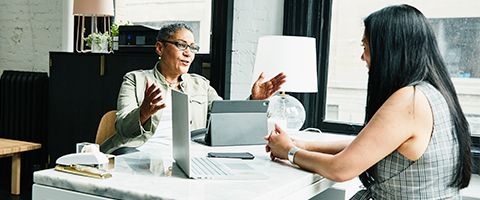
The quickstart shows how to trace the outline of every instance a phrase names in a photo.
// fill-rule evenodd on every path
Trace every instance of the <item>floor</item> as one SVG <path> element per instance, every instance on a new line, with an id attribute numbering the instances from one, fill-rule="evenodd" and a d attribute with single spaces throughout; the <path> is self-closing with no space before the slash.
<path id="1" fill-rule="evenodd" d="M 461 193 L 463 200 L 480 200 L 480 175 L 476 174 L 474 174 L 471 179 L 469 187 L 465 188 L 466 189 L 461 190 Z M 359 189 L 361 185 L 361 181 L 357 178 L 350 181 L 335 184 L 334 187 L 340 189 L 344 189 L 346 194 L 345 195 L 345 199 L 350 199 Z"/>

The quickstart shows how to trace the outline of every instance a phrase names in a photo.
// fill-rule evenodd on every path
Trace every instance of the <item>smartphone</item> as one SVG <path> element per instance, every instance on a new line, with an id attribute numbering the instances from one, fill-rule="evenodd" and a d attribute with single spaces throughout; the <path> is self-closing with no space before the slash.
<path id="1" fill-rule="evenodd" d="M 206 155 L 209 157 L 216 158 L 230 158 L 247 159 L 254 159 L 254 155 L 248 152 L 210 152 Z"/>

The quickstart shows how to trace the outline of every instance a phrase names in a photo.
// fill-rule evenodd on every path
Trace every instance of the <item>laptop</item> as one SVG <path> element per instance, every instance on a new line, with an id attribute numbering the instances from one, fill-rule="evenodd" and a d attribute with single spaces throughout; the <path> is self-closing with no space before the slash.
<path id="1" fill-rule="evenodd" d="M 212 102 L 211 111 L 210 111 L 206 129 L 202 130 L 196 130 L 192 131 L 192 136 L 194 137 L 194 141 L 211 146 L 253 145 L 266 144 L 264 137 L 268 132 L 267 113 L 269 102 L 268 100 L 217 100 Z M 197 134 L 203 132 L 203 135 Z"/>
<path id="2" fill-rule="evenodd" d="M 191 152 L 190 119 L 189 96 L 181 92 L 172 89 L 172 127 L 173 131 L 172 133 L 173 157 L 177 165 L 189 178 L 198 179 L 239 179 L 243 180 L 252 179 L 264 179 L 268 178 L 266 175 L 256 172 L 254 168 L 249 165 L 247 160 L 210 158 L 204 157 L 192 157 Z"/>

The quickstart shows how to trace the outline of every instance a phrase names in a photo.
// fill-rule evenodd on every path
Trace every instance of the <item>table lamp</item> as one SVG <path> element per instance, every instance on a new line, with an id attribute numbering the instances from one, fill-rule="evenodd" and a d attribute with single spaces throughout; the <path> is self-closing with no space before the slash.
<path id="1" fill-rule="evenodd" d="M 90 27 L 92 33 L 98 33 L 97 22 L 97 17 L 103 17 L 103 32 L 110 32 L 111 23 L 110 22 L 110 16 L 114 16 L 114 9 L 113 0 L 74 0 L 73 13 L 76 16 L 78 16 L 76 36 L 76 51 L 80 53 L 89 52 L 89 50 L 84 50 L 85 30 L 85 17 L 92 16 Z M 80 45 L 78 44 L 80 39 Z"/>
<path id="2" fill-rule="evenodd" d="M 309 93 L 317 92 L 317 76 L 316 49 L 315 38 L 308 37 L 288 36 L 264 36 L 258 39 L 257 51 L 253 73 L 253 82 L 264 71 L 265 80 L 269 80 L 280 72 L 286 73 L 286 82 L 280 88 L 280 93 L 271 97 L 268 112 L 269 120 L 278 124 L 283 128 L 289 130 L 298 130 L 302 127 L 306 117 L 305 109 L 301 103 L 296 98 L 284 93 L 286 92 Z"/>

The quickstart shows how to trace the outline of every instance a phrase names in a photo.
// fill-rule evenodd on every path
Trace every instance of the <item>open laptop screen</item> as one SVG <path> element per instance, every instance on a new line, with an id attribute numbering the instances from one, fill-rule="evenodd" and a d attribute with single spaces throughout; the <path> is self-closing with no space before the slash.
<path id="1" fill-rule="evenodd" d="M 175 161 L 188 176 L 190 171 L 191 166 L 190 161 L 190 134 L 189 122 L 190 118 L 189 109 L 189 99 L 188 95 L 178 91 L 172 90 L 172 110 L 175 112 L 172 112 L 172 149 L 173 157 Z"/>

